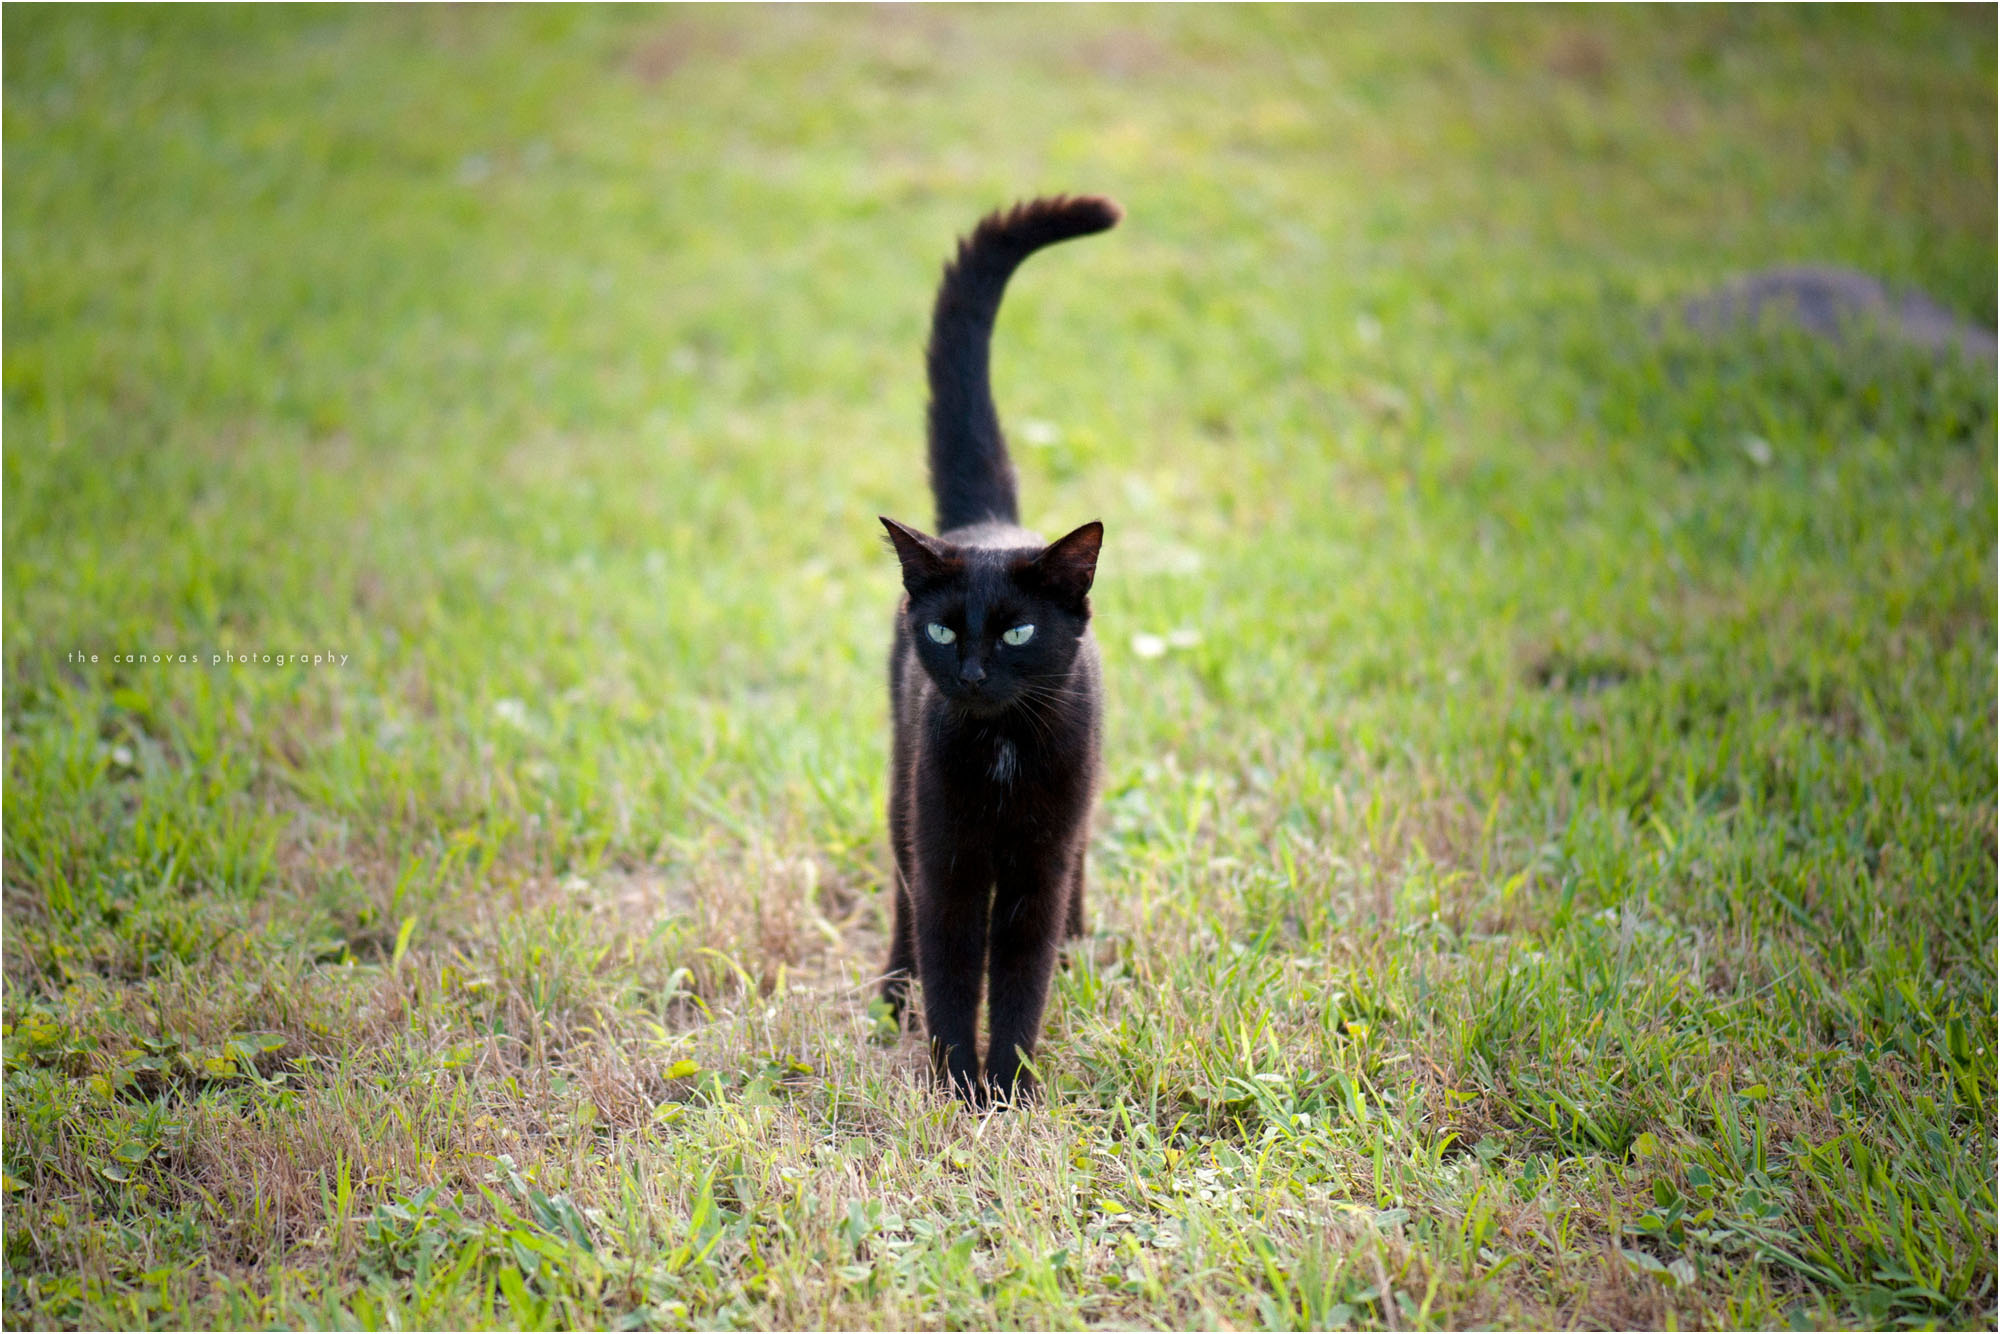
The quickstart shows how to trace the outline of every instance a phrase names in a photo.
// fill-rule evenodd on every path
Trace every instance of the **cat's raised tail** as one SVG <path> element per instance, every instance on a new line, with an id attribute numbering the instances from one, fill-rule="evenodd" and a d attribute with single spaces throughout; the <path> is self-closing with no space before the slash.
<path id="1" fill-rule="evenodd" d="M 989 213 L 959 245 L 955 257 L 947 262 L 935 302 L 927 359 L 930 398 L 927 417 L 929 470 L 940 532 L 988 520 L 1018 523 L 1015 479 L 992 398 L 989 377 L 990 338 L 1007 281 L 1020 263 L 1037 250 L 1061 241 L 1110 229 L 1124 216 L 1118 204 L 1104 196 L 1048 196 Z"/>

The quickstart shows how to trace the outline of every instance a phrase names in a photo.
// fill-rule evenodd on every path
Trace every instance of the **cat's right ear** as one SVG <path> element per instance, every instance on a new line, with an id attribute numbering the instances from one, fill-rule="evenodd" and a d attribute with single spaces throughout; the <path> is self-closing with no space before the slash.
<path id="1" fill-rule="evenodd" d="M 927 535 L 884 516 L 878 516 L 901 563 L 905 588 L 913 595 L 959 576 L 964 570 L 963 558 L 954 547 L 938 538 Z"/>

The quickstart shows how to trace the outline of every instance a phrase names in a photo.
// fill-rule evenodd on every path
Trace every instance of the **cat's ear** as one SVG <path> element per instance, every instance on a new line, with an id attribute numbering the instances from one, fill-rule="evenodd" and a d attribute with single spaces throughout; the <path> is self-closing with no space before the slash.
<path id="1" fill-rule="evenodd" d="M 1102 541 L 1103 530 L 1101 522 L 1093 521 L 1083 525 L 1051 544 L 1022 568 L 1020 574 L 1027 581 L 1081 610 L 1085 610 L 1085 599 L 1092 585 Z"/>
<path id="2" fill-rule="evenodd" d="M 901 563 L 905 587 L 912 595 L 956 577 L 963 572 L 964 562 L 956 548 L 938 538 L 927 535 L 884 516 L 878 516 Z"/>

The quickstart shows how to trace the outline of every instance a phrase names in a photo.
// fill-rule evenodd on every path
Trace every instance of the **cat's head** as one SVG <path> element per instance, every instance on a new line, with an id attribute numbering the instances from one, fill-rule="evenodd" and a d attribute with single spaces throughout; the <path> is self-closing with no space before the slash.
<path id="1" fill-rule="evenodd" d="M 947 699 L 967 711 L 985 715 L 1060 698 L 1090 618 L 1089 598 L 1102 538 L 1102 523 L 1091 521 L 1047 546 L 1002 549 L 956 545 L 884 518 L 883 522 L 902 566 L 908 630 L 923 668 Z"/>

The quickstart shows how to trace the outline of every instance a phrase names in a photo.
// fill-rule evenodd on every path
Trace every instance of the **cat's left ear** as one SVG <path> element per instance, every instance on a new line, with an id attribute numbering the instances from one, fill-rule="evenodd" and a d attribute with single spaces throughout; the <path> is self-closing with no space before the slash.
<path id="1" fill-rule="evenodd" d="M 964 572 L 964 561 L 957 549 L 939 538 L 933 537 L 883 516 L 879 516 L 902 566 L 905 587 L 912 595 L 953 578 Z"/>
<path id="2" fill-rule="evenodd" d="M 1092 520 L 1051 544 L 1027 564 L 1022 574 L 1054 595 L 1082 610 L 1093 581 L 1102 541 L 1103 529 L 1101 522 Z"/>

